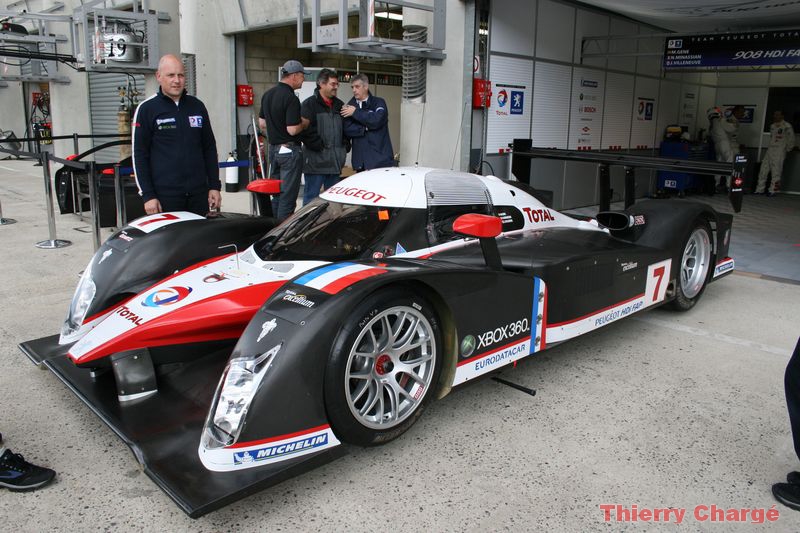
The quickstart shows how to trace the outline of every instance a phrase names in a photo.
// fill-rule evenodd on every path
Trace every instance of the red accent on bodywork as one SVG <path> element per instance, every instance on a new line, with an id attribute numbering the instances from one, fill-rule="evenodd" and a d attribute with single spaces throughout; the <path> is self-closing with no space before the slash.
<path id="1" fill-rule="evenodd" d="M 74 160 L 79 156 L 76 154 L 71 154 L 73 155 L 68 155 L 65 159 L 70 161 Z"/>
<path id="2" fill-rule="evenodd" d="M 271 179 L 258 179 L 249 183 L 246 188 L 250 192 L 274 195 L 276 194 L 280 194 L 281 180 Z"/>
<path id="3" fill-rule="evenodd" d="M 388 272 L 384 269 L 373 268 L 373 269 L 359 271 L 341 278 L 321 288 L 321 290 L 329 294 L 335 294 L 339 292 L 343 289 L 357 282 L 367 278 Z"/>
<path id="4" fill-rule="evenodd" d="M 330 424 L 325 424 L 316 427 L 287 434 L 267 438 L 259 440 L 240 443 L 225 447 L 227 449 L 233 449 L 254 446 L 291 438 L 320 431 L 330 429 Z"/>
<path id="5" fill-rule="evenodd" d="M 498 217 L 473 213 L 459 216 L 453 223 L 453 231 L 459 234 L 479 238 L 493 238 L 498 236 L 502 231 L 502 220 Z"/>
<path id="6" fill-rule="evenodd" d="M 77 364 L 83 364 L 118 352 L 149 347 L 204 342 L 237 338 L 241 335 L 247 324 L 265 301 L 285 282 L 275 281 L 245 287 L 208 298 L 167 313 L 133 328 L 77 358 L 70 353 L 70 358 Z"/>
<path id="7" fill-rule="evenodd" d="M 175 277 L 206 265 L 213 262 L 218 261 L 235 254 L 231 253 L 224 255 L 211 258 L 200 262 L 188 267 L 160 280 L 154 284 L 141 291 L 140 294 L 147 292 L 154 288 L 155 286 L 165 282 Z M 118 307 L 124 305 L 130 301 L 134 296 L 128 298 L 89 317 L 84 319 L 83 324 L 86 324 L 109 313 Z"/>

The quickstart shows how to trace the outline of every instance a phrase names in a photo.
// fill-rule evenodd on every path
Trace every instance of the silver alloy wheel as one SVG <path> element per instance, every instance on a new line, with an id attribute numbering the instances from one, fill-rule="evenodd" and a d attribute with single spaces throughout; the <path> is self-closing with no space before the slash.
<path id="1" fill-rule="evenodd" d="M 369 428 L 382 430 L 391 429 L 404 421 L 417 409 L 430 386 L 435 371 L 436 349 L 432 326 L 423 314 L 415 308 L 406 306 L 395 306 L 383 311 L 370 320 L 361 330 L 348 356 L 347 369 L 344 379 L 348 405 L 352 413 L 361 424 Z"/>
<path id="2" fill-rule="evenodd" d="M 686 244 L 683 254 L 680 267 L 680 282 L 682 291 L 685 297 L 691 299 L 698 295 L 703 288 L 709 270 L 710 264 L 711 245 L 707 231 L 701 227 L 697 227 L 693 231 Z"/>

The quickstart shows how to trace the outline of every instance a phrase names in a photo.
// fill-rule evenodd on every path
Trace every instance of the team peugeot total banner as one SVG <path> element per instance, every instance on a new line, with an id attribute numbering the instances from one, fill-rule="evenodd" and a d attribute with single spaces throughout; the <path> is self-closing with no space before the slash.
<path id="1" fill-rule="evenodd" d="M 784 30 L 670 37 L 665 40 L 664 65 L 665 70 L 688 70 L 721 67 L 787 66 L 800 64 L 800 29 Z"/>

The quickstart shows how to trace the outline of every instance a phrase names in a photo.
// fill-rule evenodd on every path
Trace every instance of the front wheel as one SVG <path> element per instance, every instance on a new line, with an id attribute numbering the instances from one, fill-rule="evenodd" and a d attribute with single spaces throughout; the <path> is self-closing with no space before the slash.
<path id="1" fill-rule="evenodd" d="M 367 446 L 385 443 L 399 436 L 413 425 L 433 396 L 441 365 L 440 330 L 432 307 L 425 299 L 403 291 L 391 289 L 373 294 L 357 307 L 346 321 L 336 340 L 326 368 L 324 393 L 328 414 L 334 431 L 341 440 L 354 444 Z"/>
<path id="2" fill-rule="evenodd" d="M 710 226 L 706 220 L 700 219 L 695 224 L 687 237 L 679 266 L 676 285 L 676 297 L 671 303 L 672 308 L 681 311 L 685 311 L 692 308 L 700 298 L 706 286 L 710 270 L 712 246 Z"/>

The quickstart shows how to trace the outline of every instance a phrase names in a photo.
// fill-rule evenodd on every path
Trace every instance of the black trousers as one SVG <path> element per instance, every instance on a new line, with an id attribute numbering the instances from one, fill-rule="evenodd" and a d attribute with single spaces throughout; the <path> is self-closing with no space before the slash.
<path id="1" fill-rule="evenodd" d="M 787 366 L 785 374 L 785 394 L 792 432 L 794 447 L 799 460 L 800 458 L 800 339 L 799 339 L 791 358 Z"/>
<path id="2" fill-rule="evenodd" d="M 187 193 L 183 195 L 175 196 L 159 196 L 158 199 L 164 212 L 179 211 L 188 211 L 199 215 L 204 216 L 209 212 L 208 197 L 208 191 L 194 193 Z"/>

